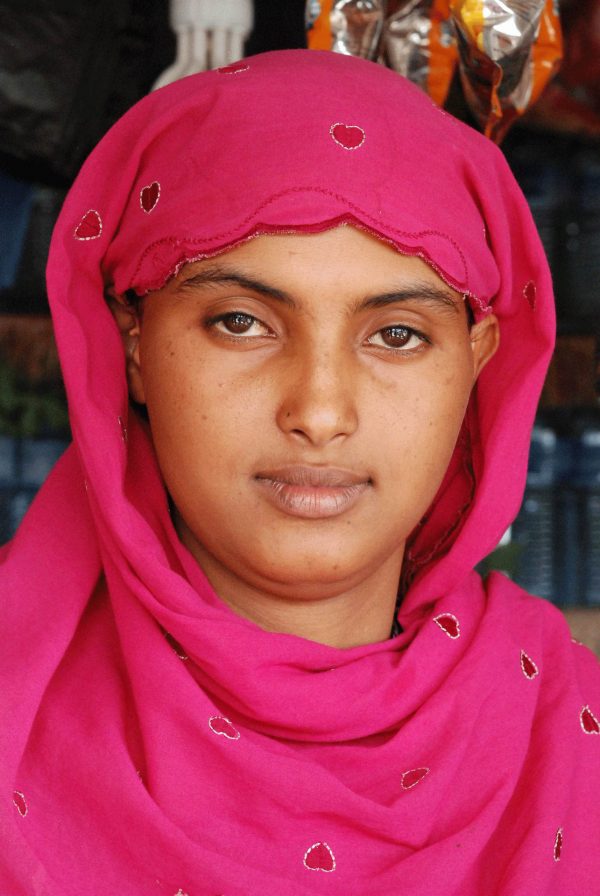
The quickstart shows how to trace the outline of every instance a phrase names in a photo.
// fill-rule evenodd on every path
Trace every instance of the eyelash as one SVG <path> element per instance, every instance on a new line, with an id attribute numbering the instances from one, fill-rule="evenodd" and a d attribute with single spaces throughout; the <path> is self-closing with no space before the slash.
<path id="1" fill-rule="evenodd" d="M 370 342 L 374 337 L 387 332 L 394 331 L 400 331 L 408 337 L 405 343 L 401 346 L 379 345 L 378 347 L 404 354 L 412 353 L 419 350 L 423 344 L 431 344 L 430 340 L 422 333 L 413 328 L 398 324 L 394 324 L 386 327 L 381 328 L 371 335 L 368 340 L 372 345 L 376 344 Z M 414 337 L 420 343 L 407 349 L 406 344 L 410 344 Z"/>
<path id="2" fill-rule="evenodd" d="M 235 341 L 239 341 L 246 339 L 256 338 L 256 336 L 248 336 L 246 332 L 238 333 L 237 334 L 227 330 L 218 328 L 219 323 L 224 324 L 229 319 L 236 318 L 243 318 L 252 322 L 251 326 L 256 323 L 262 326 L 268 332 L 259 334 L 261 336 L 270 335 L 274 332 L 265 324 L 264 324 L 255 316 L 242 311 L 233 311 L 224 313 L 207 319 L 204 323 L 205 329 L 217 329 L 220 334 Z"/>
<path id="3" fill-rule="evenodd" d="M 423 333 L 411 327 L 399 324 L 393 324 L 375 331 L 366 341 L 377 348 L 382 348 L 400 354 L 411 354 L 419 350 L 423 344 L 431 344 L 431 340 Z M 247 331 L 235 334 L 225 329 L 226 322 L 234 318 L 239 318 L 250 322 L 248 329 L 258 323 L 266 331 L 258 335 L 260 337 L 273 335 L 273 331 L 255 316 L 242 311 L 235 311 L 221 314 L 207 319 L 204 323 L 205 329 L 216 329 L 221 336 L 236 342 L 257 338 L 256 334 L 247 336 Z M 406 343 L 401 346 L 377 345 L 371 341 L 375 336 L 395 330 L 407 335 Z M 410 344 L 414 337 L 420 344 L 406 349 L 405 344 Z M 218 328 L 219 324 L 223 324 L 223 328 Z"/>

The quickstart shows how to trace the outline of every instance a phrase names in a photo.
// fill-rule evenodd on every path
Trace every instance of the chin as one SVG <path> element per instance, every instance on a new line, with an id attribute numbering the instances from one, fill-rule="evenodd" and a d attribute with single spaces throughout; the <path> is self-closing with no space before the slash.
<path id="1" fill-rule="evenodd" d="M 375 558 L 367 565 L 364 561 L 364 552 L 357 549 L 334 550 L 331 546 L 325 551 L 322 546 L 313 552 L 305 549 L 293 551 L 272 548 L 264 558 L 254 556 L 251 564 L 245 568 L 241 568 L 238 574 L 242 578 L 252 578 L 252 585 L 274 591 L 285 592 L 286 596 L 306 600 L 333 597 L 360 584 L 367 575 L 380 565 L 380 557 Z M 357 565 L 357 559 L 363 560 Z"/>

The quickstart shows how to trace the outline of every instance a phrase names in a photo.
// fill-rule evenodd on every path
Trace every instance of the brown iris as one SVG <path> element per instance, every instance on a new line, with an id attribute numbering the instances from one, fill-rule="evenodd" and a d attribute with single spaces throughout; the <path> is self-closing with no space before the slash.
<path id="1" fill-rule="evenodd" d="M 412 331 L 404 327 L 398 326 L 385 327 L 380 331 L 382 339 L 388 346 L 395 348 L 401 347 L 407 344 L 412 335 Z"/>
<path id="2" fill-rule="evenodd" d="M 239 312 L 233 312 L 222 318 L 222 322 L 228 331 L 235 334 L 242 334 L 248 331 L 256 319 L 250 315 Z"/>

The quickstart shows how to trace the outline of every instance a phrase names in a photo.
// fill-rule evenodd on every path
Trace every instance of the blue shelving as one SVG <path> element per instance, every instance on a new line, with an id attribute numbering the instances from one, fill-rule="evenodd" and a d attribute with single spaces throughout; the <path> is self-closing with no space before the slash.
<path id="1" fill-rule="evenodd" d="M 56 462 L 69 444 L 64 439 L 50 438 L 41 439 L 15 438 L 0 435 L 0 543 L 7 541 L 15 531 L 39 488 Z"/>

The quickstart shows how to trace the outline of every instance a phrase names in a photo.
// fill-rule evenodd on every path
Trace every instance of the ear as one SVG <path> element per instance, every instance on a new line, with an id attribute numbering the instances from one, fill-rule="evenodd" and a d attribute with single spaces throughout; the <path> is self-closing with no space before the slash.
<path id="1" fill-rule="evenodd" d="M 476 380 L 484 367 L 493 356 L 498 348 L 500 339 L 499 324 L 497 318 L 494 314 L 490 314 L 471 326 L 469 335 L 473 358 L 473 366 L 474 380 Z"/>
<path id="2" fill-rule="evenodd" d="M 143 382 L 141 375 L 139 346 L 141 331 L 141 308 L 130 303 L 125 296 L 118 295 L 110 287 L 106 292 L 106 299 L 120 332 L 126 361 L 126 372 L 129 391 L 131 399 L 140 404 L 145 404 L 145 396 Z"/>

